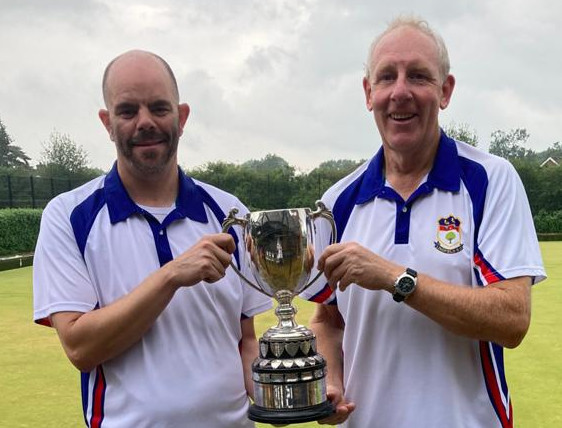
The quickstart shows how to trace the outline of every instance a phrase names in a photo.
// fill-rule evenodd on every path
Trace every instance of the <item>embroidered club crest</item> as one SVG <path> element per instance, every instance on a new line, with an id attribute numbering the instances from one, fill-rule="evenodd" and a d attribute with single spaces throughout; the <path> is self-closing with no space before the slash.
<path id="1" fill-rule="evenodd" d="M 447 254 L 453 254 L 462 251 L 464 245 L 461 240 L 461 220 L 451 215 L 448 217 L 438 219 L 437 240 L 434 244 L 436 249 Z"/>

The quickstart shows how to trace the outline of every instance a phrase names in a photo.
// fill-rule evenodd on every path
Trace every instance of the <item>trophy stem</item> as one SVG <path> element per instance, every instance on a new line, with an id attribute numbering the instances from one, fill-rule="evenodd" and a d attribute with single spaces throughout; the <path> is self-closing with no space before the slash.
<path id="1" fill-rule="evenodd" d="M 327 397 L 325 381 L 326 365 L 324 358 L 316 350 L 316 339 L 313 332 L 307 328 L 296 324 L 294 318 L 297 309 L 291 304 L 294 294 L 287 290 L 279 290 L 274 296 L 278 303 L 276 311 L 279 321 L 278 325 L 267 330 L 259 340 L 259 355 L 252 364 L 252 376 L 254 384 L 254 403 L 250 406 L 248 417 L 253 421 L 272 424 L 287 424 L 321 420 L 334 413 L 335 409 Z"/>
<path id="2" fill-rule="evenodd" d="M 275 298 L 278 302 L 278 306 L 276 307 L 275 312 L 278 318 L 278 322 L 277 329 L 284 330 L 291 330 L 299 326 L 297 324 L 295 321 L 295 316 L 297 312 L 296 307 L 292 305 L 293 294 L 287 290 L 280 290 L 275 294 Z"/>

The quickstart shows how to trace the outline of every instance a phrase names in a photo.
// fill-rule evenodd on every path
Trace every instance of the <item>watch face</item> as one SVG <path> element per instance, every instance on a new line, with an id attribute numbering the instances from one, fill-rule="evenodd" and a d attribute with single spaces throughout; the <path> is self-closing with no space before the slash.
<path id="1" fill-rule="evenodd" d="M 401 292 L 405 294 L 409 293 L 414 289 L 415 285 L 415 284 L 414 280 L 410 277 L 408 276 L 404 276 L 406 277 L 401 278 L 399 282 L 399 288 Z"/>

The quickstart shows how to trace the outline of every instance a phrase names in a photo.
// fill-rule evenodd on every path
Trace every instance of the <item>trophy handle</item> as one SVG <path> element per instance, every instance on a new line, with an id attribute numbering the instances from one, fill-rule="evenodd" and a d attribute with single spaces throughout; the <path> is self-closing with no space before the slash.
<path id="1" fill-rule="evenodd" d="M 332 233 L 331 234 L 331 240 L 330 245 L 335 243 L 337 238 L 337 232 L 334 218 L 333 214 L 320 199 L 315 202 L 317 209 L 309 215 L 314 223 L 315 219 L 320 217 L 326 219 L 330 224 Z M 317 280 L 321 276 L 323 272 L 318 272 L 315 277 L 306 284 L 301 291 L 301 292 L 305 290 Z"/>
<path id="2" fill-rule="evenodd" d="M 226 234 L 230 227 L 239 226 L 245 228 L 248 222 L 247 219 L 235 217 L 239 210 L 235 207 L 230 210 L 229 215 L 225 219 L 222 224 L 222 232 Z M 239 276 L 245 282 L 253 288 L 269 297 L 271 297 L 260 288 L 248 279 L 246 277 L 236 266 L 231 259 L 230 265 Z"/>

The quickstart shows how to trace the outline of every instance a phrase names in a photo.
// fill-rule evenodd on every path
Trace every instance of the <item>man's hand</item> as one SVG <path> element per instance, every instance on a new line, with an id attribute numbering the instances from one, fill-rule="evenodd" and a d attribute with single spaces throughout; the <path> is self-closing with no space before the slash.
<path id="1" fill-rule="evenodd" d="M 350 284 L 355 283 L 367 289 L 375 290 L 382 289 L 391 289 L 395 279 L 401 272 L 401 268 L 374 253 L 368 249 L 355 242 L 347 242 L 328 246 L 318 261 L 318 269 L 324 272 L 330 286 L 334 290 L 337 286 L 343 292 Z"/>
<path id="2" fill-rule="evenodd" d="M 341 389 L 328 385 L 327 388 L 327 394 L 328 398 L 333 404 L 335 408 L 335 413 L 324 419 L 318 421 L 318 424 L 325 425 L 335 425 L 343 423 L 349 416 L 355 408 L 355 403 L 351 402 L 347 402 L 344 397 L 343 392 Z"/>
<path id="3" fill-rule="evenodd" d="M 201 281 L 212 283 L 217 281 L 223 278 L 232 258 L 232 254 L 236 248 L 234 240 L 231 235 L 224 233 L 203 236 L 195 245 L 173 260 L 168 263 L 164 268 L 169 270 L 173 278 L 173 282 L 177 287 L 194 285 Z"/>

